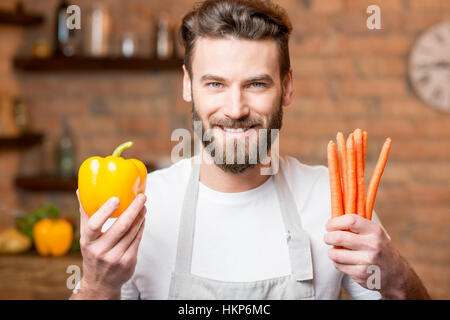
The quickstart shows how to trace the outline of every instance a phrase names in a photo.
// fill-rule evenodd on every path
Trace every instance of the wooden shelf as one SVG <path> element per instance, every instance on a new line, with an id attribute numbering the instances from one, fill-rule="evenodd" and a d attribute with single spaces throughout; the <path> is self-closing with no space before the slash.
<path id="1" fill-rule="evenodd" d="M 56 191 L 67 192 L 76 191 L 78 184 L 77 178 L 75 177 L 70 178 L 62 177 L 55 175 L 39 175 L 35 176 L 17 176 L 15 179 L 15 186 L 20 189 L 23 189 L 31 191 L 47 191 L 58 192 Z"/>
<path id="2" fill-rule="evenodd" d="M 20 175 L 15 178 L 15 187 L 21 189 L 30 191 L 41 192 L 75 192 L 78 187 L 78 180 L 76 176 L 72 177 L 61 177 L 54 174 L 40 174 L 42 175 L 28 176 L 20 176 Z M 147 168 L 148 172 L 155 170 L 154 165 L 148 162 L 144 163 Z"/>
<path id="3" fill-rule="evenodd" d="M 43 134 L 39 133 L 28 133 L 15 137 L 1 137 L 0 135 L 0 150 L 5 150 L 22 149 L 30 147 L 35 145 L 41 142 L 43 138 Z"/>
<path id="4" fill-rule="evenodd" d="M 120 57 L 82 57 L 54 57 L 44 58 L 16 57 L 13 62 L 15 69 L 28 72 L 106 72 L 110 71 L 119 72 L 142 72 L 165 71 L 180 71 L 183 63 L 182 59 L 176 58 L 165 60 L 141 57 L 134 57 L 130 58 Z"/>
<path id="5" fill-rule="evenodd" d="M 19 25 L 27 27 L 30 26 L 38 25 L 43 23 L 44 19 L 41 15 L 28 13 L 0 10 L 0 25 Z"/>

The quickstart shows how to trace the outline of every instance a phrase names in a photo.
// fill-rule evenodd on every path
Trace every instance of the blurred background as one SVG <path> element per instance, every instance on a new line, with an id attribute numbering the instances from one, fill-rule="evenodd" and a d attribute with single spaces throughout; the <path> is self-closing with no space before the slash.
<path id="1" fill-rule="evenodd" d="M 123 155 L 142 159 L 150 171 L 170 165 L 170 152 L 175 143 L 169 140 L 173 129 L 191 127 L 191 106 L 182 100 L 182 50 L 176 32 L 182 17 L 195 3 L 191 0 L 111 0 L 105 1 L 1 0 L 0 8 L 0 299 L 66 299 L 71 293 L 67 286 L 67 266 L 81 264 L 78 241 L 78 203 L 76 199 L 77 170 L 84 159 L 93 155 L 106 156 L 120 143 L 131 140 L 136 144 Z M 366 177 L 370 176 L 384 140 L 389 136 L 393 141 L 390 157 L 380 185 L 375 208 L 396 247 L 420 276 L 432 297 L 438 299 L 450 299 L 450 0 L 278 0 L 278 4 L 288 10 L 294 28 L 290 44 L 291 62 L 294 72 L 294 101 L 286 110 L 280 140 L 280 150 L 307 164 L 326 164 L 326 144 L 340 130 L 346 135 L 358 127 L 369 132 Z M 72 226 L 72 234 L 67 234 L 67 249 L 62 257 L 43 257 L 36 251 L 34 225 L 45 217 L 60 217 Z M 81 10 L 80 29 L 65 29 L 67 6 L 77 4 Z M 366 24 L 369 15 L 365 10 L 376 3 L 381 10 L 381 30 L 369 30 Z"/>

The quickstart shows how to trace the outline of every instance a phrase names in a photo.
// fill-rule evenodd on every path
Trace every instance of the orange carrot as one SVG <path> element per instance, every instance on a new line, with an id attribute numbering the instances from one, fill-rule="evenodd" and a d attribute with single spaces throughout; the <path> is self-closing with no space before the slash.
<path id="1" fill-rule="evenodd" d="M 365 217 L 365 188 L 364 179 L 363 156 L 363 143 L 362 132 L 359 128 L 354 131 L 355 146 L 356 154 L 356 173 L 357 195 L 356 210 L 358 215 Z"/>
<path id="2" fill-rule="evenodd" d="M 336 139 L 338 151 L 340 162 L 340 168 L 342 184 L 342 189 L 344 208 L 345 210 L 345 205 L 347 202 L 347 192 L 348 194 L 347 185 L 347 162 L 346 157 L 347 159 L 346 150 L 346 143 L 345 138 L 342 132 L 338 132 L 337 135 Z M 344 209 L 344 213 L 348 213 L 345 211 Z"/>
<path id="3" fill-rule="evenodd" d="M 387 138 L 383 146 L 375 168 L 368 188 L 367 197 L 366 207 L 367 219 L 371 220 L 372 216 L 372 212 L 379 183 L 386 164 L 391 146 L 391 139 Z"/>
<path id="4" fill-rule="evenodd" d="M 363 153 L 364 151 L 363 156 L 364 154 L 363 161 L 363 169 L 365 169 L 366 160 L 367 148 L 368 135 L 367 131 L 363 131 Z"/>
<path id="5" fill-rule="evenodd" d="M 336 147 L 333 141 L 330 141 L 327 148 L 327 153 L 329 174 L 330 186 L 331 197 L 331 201 L 332 217 L 336 217 L 342 215 L 343 215 L 343 207 L 341 187 L 338 158 Z"/>
<path id="6" fill-rule="evenodd" d="M 348 136 L 346 149 L 347 153 L 347 191 L 348 189 L 347 196 L 347 201 L 345 204 L 346 207 L 345 212 L 348 213 L 356 213 L 356 199 L 357 195 L 356 178 L 356 162 L 354 148 L 354 141 L 353 132 Z"/>

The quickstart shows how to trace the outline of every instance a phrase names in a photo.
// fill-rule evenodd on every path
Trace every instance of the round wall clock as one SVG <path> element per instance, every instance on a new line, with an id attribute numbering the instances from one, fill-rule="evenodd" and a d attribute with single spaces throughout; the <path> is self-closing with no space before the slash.
<path id="1" fill-rule="evenodd" d="M 418 38 L 411 51 L 409 63 L 409 73 L 412 85 L 419 96 L 423 101 L 432 107 L 449 112 L 450 112 L 450 22 L 444 22 L 434 26 L 425 32 Z"/>

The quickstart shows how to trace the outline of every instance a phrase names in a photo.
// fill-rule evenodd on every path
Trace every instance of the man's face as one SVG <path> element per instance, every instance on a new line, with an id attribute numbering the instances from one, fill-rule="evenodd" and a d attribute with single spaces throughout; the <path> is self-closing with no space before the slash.
<path id="1" fill-rule="evenodd" d="M 277 43 L 273 40 L 250 40 L 199 38 L 195 44 L 192 65 L 192 80 L 185 69 L 183 96 L 185 100 L 193 102 L 193 118 L 202 122 L 203 132 L 211 130 L 211 141 L 203 141 L 204 146 L 223 154 L 223 164 L 216 164 L 227 172 L 240 173 L 256 165 L 256 163 L 249 163 L 249 149 L 260 150 L 261 147 L 270 149 L 270 129 L 281 129 L 282 105 L 289 105 L 292 94 L 292 80 L 291 72 L 282 84 L 279 74 L 279 65 Z M 258 137 L 261 129 L 268 129 L 268 141 L 267 146 L 261 146 Z M 237 164 L 238 151 L 243 149 L 236 146 L 245 146 L 245 164 Z M 230 160 L 230 156 L 226 154 L 227 147 L 235 148 L 234 157 Z"/>

